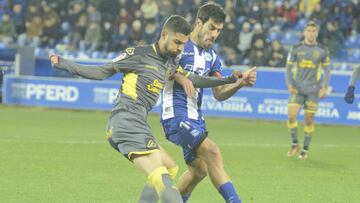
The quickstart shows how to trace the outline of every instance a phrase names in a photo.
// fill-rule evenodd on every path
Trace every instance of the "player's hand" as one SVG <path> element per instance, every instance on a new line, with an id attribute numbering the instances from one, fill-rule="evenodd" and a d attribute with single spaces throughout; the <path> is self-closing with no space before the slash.
<path id="1" fill-rule="evenodd" d="M 236 78 L 238 78 L 238 79 L 243 77 L 243 73 L 239 71 L 233 71 L 232 75 Z"/>
<path id="2" fill-rule="evenodd" d="M 241 81 L 243 86 L 253 86 L 256 82 L 257 75 L 256 68 L 257 67 L 252 67 L 251 69 L 247 70 L 246 71 L 242 73 L 242 81 Z"/>
<path id="3" fill-rule="evenodd" d="M 195 93 L 195 87 L 193 85 L 192 81 L 188 79 L 188 78 L 183 75 L 179 73 L 175 73 L 172 77 L 175 81 L 179 83 L 183 88 L 187 97 L 194 97 Z"/>
<path id="4" fill-rule="evenodd" d="M 291 95 L 294 95 L 298 93 L 297 89 L 292 86 L 293 85 L 288 85 L 288 90 Z"/>
<path id="5" fill-rule="evenodd" d="M 355 87 L 353 86 L 349 86 L 345 95 L 344 99 L 348 104 L 352 104 L 354 101 L 354 95 Z"/>
<path id="6" fill-rule="evenodd" d="M 319 96 L 321 99 L 326 97 L 327 95 L 327 91 L 328 89 L 324 87 L 322 87 L 319 92 Z"/>
<path id="7" fill-rule="evenodd" d="M 55 65 L 59 63 L 59 56 L 55 55 L 50 55 L 49 57 L 52 65 Z"/>

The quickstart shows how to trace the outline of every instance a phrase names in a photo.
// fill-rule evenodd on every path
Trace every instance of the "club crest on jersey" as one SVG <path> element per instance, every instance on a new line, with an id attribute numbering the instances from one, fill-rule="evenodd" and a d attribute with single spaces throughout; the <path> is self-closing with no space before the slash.
<path id="1" fill-rule="evenodd" d="M 319 58 L 320 54 L 319 51 L 315 51 L 314 53 L 314 57 L 317 58 Z"/>
<path id="2" fill-rule="evenodd" d="M 130 56 L 134 54 L 134 52 L 135 48 L 131 48 L 133 47 L 129 48 L 126 48 L 125 51 L 129 56 L 130 54 Z"/>
<path id="3" fill-rule="evenodd" d="M 115 63 L 125 58 L 126 58 L 127 54 L 128 53 L 122 53 L 114 59 L 113 60 L 114 64 Z"/>
<path id="4" fill-rule="evenodd" d="M 210 53 L 207 53 L 206 51 L 205 56 L 205 60 L 208 61 L 212 61 L 213 59 L 213 58 Z"/>
<path id="5" fill-rule="evenodd" d="M 194 66 L 192 65 L 186 64 L 184 68 L 184 70 L 191 71 L 192 71 Z"/>

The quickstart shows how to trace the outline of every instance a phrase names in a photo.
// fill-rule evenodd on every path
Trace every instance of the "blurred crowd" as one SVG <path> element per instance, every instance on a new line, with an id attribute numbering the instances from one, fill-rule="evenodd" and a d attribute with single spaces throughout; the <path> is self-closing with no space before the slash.
<path id="1" fill-rule="evenodd" d="M 166 18 L 173 14 L 178 14 L 193 22 L 198 7 L 208 1 L 196 0 L 0 0 L 0 42 L 3 47 L 13 44 L 24 46 L 32 46 L 48 50 L 53 49 L 63 51 L 74 52 L 92 56 L 92 53 L 98 53 L 100 57 L 110 53 L 116 53 L 129 46 L 153 43 L 159 35 L 159 28 Z M 301 25 L 299 29 L 299 22 L 305 19 L 316 19 L 321 25 L 321 30 L 319 36 L 319 41 L 326 44 L 334 56 L 343 45 L 343 40 L 360 32 L 360 3 L 356 0 L 218 0 L 217 2 L 223 6 L 227 16 L 225 26 L 216 44 L 216 49 L 226 65 L 243 64 L 248 65 L 284 67 L 288 48 L 279 37 L 270 37 L 277 33 L 283 33 L 287 31 L 294 31 L 301 36 Z"/>

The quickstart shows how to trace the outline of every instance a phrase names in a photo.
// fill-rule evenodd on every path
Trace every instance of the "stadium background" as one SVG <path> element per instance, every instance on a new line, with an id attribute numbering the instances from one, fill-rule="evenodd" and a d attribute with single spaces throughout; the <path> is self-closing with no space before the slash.
<path id="1" fill-rule="evenodd" d="M 207 118 L 210 134 L 219 144 L 225 158 L 226 167 L 245 202 L 357 202 L 360 197 L 357 191 L 360 182 L 359 141 L 360 110 L 359 95 L 354 105 L 346 105 L 342 99 L 351 70 L 360 62 L 360 5 L 359 1 L 318 0 L 286 1 L 228 0 L 216 2 L 224 6 L 227 15 L 225 27 L 215 46 L 225 66 L 243 69 L 256 64 L 259 68 L 258 83 L 254 89 L 244 89 L 230 102 L 220 103 L 212 100 L 210 92 L 206 94 L 206 114 L 221 117 L 252 118 L 250 120 Z M 106 62 L 116 57 L 123 48 L 139 44 L 149 43 L 157 39 L 159 27 L 165 18 L 172 14 L 179 14 L 192 21 L 197 9 L 205 1 L 197 0 L 156 0 L 104 0 L 46 1 L 0 0 L 0 81 L 7 77 L 11 105 L 0 105 L 0 195 L 0 202 L 134 202 L 145 180 L 121 157 L 110 148 L 103 136 L 108 112 L 64 110 L 64 108 L 107 110 L 111 108 L 111 100 L 122 76 L 117 75 L 101 83 L 78 79 L 68 73 L 52 69 L 47 58 L 49 53 L 56 53 L 82 63 L 95 64 Z M 286 89 L 283 76 L 286 57 L 289 47 L 299 41 L 305 24 L 310 18 L 316 18 L 321 25 L 319 40 L 330 48 L 332 75 L 330 98 L 322 102 L 323 114 L 316 121 L 336 126 L 318 125 L 309 160 L 305 162 L 285 157 L 290 139 L 284 122 L 261 121 L 256 119 L 286 120 Z M 73 86 L 85 92 L 92 84 L 100 96 L 85 95 L 84 100 L 76 104 L 47 98 L 41 93 L 29 96 L 28 85 L 65 86 L 79 82 Z M 33 47 L 35 58 L 35 70 L 28 76 L 13 76 L 17 46 Z M 164 140 L 157 114 L 149 116 L 150 125 L 160 141 L 180 165 L 181 171 L 185 169 L 179 150 Z M 222 202 L 208 180 L 201 184 L 190 202 Z M 268 107 L 270 113 L 262 114 L 248 111 L 251 105 Z M 337 114 L 346 118 L 346 113 L 352 112 L 352 119 L 335 119 L 330 117 Z M 20 107 L 16 105 L 39 106 L 35 107 Z M 53 110 L 42 106 L 60 108 Z M 337 124 L 354 125 L 344 127 Z M 92 104 L 97 98 L 100 103 Z M 3 95 L 7 90 L 4 84 Z"/>

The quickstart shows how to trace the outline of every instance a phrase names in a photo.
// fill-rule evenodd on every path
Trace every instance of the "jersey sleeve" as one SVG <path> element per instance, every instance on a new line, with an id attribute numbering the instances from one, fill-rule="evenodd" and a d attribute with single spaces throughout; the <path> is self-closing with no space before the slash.
<path id="1" fill-rule="evenodd" d="M 355 83 L 358 82 L 356 81 L 360 79 L 360 66 L 359 66 L 355 67 L 355 68 L 351 76 L 351 78 L 349 84 L 351 86 L 355 86 Z"/>
<path id="2" fill-rule="evenodd" d="M 218 86 L 232 83 L 236 82 L 238 78 L 237 78 L 233 75 L 225 77 L 220 77 L 202 76 L 198 75 L 185 70 L 180 66 L 179 66 L 176 72 L 183 75 L 191 80 L 195 88 L 206 88 Z"/>
<path id="3" fill-rule="evenodd" d="M 213 60 L 210 72 L 211 77 L 212 76 L 217 72 L 221 74 L 222 70 L 222 66 L 221 61 L 219 57 L 214 50 L 212 50 L 212 54 L 214 59 Z"/>
<path id="4" fill-rule="evenodd" d="M 330 79 L 330 54 L 328 49 L 326 49 L 325 52 L 325 56 L 324 56 L 322 61 L 323 67 L 322 67 L 324 71 L 324 78 L 322 83 L 322 87 L 328 87 Z"/>
<path id="5" fill-rule="evenodd" d="M 287 87 L 288 85 L 292 85 L 292 80 L 293 82 L 292 75 L 292 69 L 296 60 L 295 50 L 293 46 L 289 52 L 287 59 L 286 65 L 285 78 Z"/>
<path id="6" fill-rule="evenodd" d="M 98 80 L 102 80 L 116 73 L 114 64 L 112 63 L 105 64 L 101 65 L 85 65 L 79 64 L 63 58 L 59 56 L 59 62 L 53 66 L 60 69 L 66 70 L 73 74 L 80 76 L 84 78 Z"/>
<path id="7" fill-rule="evenodd" d="M 80 76 L 84 78 L 98 80 L 102 80 L 111 76 L 118 72 L 128 72 L 135 69 L 139 59 L 138 55 L 135 52 L 135 48 L 127 48 L 126 50 L 111 62 L 106 64 L 100 65 L 85 65 L 79 64 L 63 58 L 59 56 L 59 63 L 53 65 L 57 68 L 66 70 L 74 74 Z"/>
<path id="8" fill-rule="evenodd" d="M 127 72 L 131 72 L 137 69 L 141 60 L 142 52 L 139 48 L 136 48 L 131 47 L 127 48 L 117 57 L 112 61 L 114 64 L 114 70 L 117 72 L 121 72 L 125 73 Z"/>

